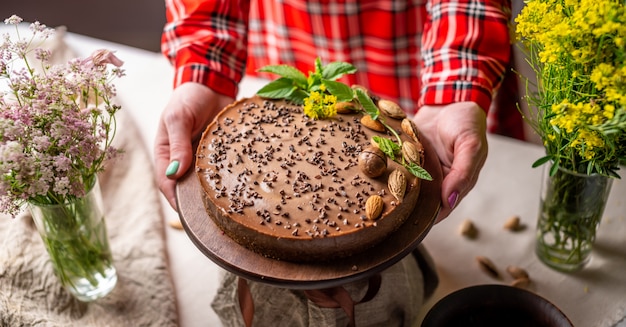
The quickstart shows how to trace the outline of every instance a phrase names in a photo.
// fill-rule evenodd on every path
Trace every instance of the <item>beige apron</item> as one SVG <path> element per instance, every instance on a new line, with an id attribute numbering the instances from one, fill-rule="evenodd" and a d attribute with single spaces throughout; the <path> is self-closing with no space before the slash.
<path id="1" fill-rule="evenodd" d="M 355 326 L 359 327 L 376 326 L 415 326 L 424 299 L 433 292 L 438 282 L 431 259 L 421 245 L 413 253 L 379 274 L 367 279 L 349 283 L 337 288 L 307 291 L 282 288 L 262 283 L 242 279 L 231 273 L 225 272 L 222 276 L 221 284 L 212 304 L 224 327 L 256 326 L 323 327 L 336 327 Z"/>

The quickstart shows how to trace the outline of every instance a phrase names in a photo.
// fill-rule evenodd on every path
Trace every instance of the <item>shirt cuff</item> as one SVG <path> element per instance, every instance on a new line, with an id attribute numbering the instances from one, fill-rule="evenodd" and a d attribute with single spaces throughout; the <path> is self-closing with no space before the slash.
<path id="1" fill-rule="evenodd" d="M 175 72 L 174 83 L 174 88 L 175 88 L 184 83 L 189 82 L 195 82 L 207 86 L 216 92 L 230 97 L 235 98 L 238 92 L 238 84 L 232 80 L 224 76 L 218 72 L 210 69 L 208 66 L 202 64 L 192 63 L 177 68 Z"/>
<path id="2" fill-rule="evenodd" d="M 418 104 L 418 108 L 424 105 L 444 105 L 459 102 L 471 101 L 477 104 L 486 112 L 488 112 L 492 101 L 492 96 L 491 89 L 469 81 L 450 81 L 448 82 L 442 82 L 432 83 L 424 86 L 422 90 L 422 95 Z"/>

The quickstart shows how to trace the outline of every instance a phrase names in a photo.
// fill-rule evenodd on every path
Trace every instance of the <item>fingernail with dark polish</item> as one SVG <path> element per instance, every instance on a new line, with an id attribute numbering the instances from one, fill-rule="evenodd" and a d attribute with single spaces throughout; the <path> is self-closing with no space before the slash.
<path id="1" fill-rule="evenodd" d="M 165 173 L 167 175 L 165 176 L 170 176 L 175 175 L 179 168 L 179 163 L 177 160 L 173 160 L 168 166 Z"/>
<path id="2" fill-rule="evenodd" d="M 451 193 L 448 198 L 448 202 L 450 209 L 452 209 L 456 206 L 459 194 L 457 194 L 459 193 L 455 191 Z"/>

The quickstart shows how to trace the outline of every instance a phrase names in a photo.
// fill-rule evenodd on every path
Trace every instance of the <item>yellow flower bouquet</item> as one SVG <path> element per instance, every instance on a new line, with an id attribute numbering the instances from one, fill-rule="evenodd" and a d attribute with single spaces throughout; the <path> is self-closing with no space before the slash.
<path id="1" fill-rule="evenodd" d="M 560 167 L 585 174 L 596 173 L 616 177 L 619 161 L 626 159 L 626 12 L 622 0 L 531 0 L 516 19 L 518 35 L 528 52 L 528 60 L 537 74 L 536 93 L 527 95 L 528 103 L 535 109 L 534 116 L 527 117 L 543 141 L 548 154 L 534 164 L 540 165 L 549 161 L 554 162 L 553 171 Z"/>
<path id="2" fill-rule="evenodd" d="M 537 76 L 536 82 L 527 79 L 527 99 L 531 113 L 525 118 L 540 136 L 546 149 L 546 155 L 536 161 L 533 166 L 547 165 L 545 189 L 542 193 L 538 231 L 537 254 L 547 264 L 560 270 L 575 270 L 581 268 L 587 261 L 610 189 L 612 178 L 618 178 L 619 165 L 626 160 L 626 10 L 623 0 L 529 0 L 517 18 L 516 32 L 530 64 Z"/>

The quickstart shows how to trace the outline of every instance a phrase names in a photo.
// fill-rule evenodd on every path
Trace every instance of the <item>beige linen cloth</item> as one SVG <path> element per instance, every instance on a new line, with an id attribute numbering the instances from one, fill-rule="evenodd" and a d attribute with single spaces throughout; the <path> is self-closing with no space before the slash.
<path id="1" fill-rule="evenodd" d="M 107 170 L 99 176 L 104 202 L 107 228 L 115 266 L 118 274 L 118 281 L 114 290 L 106 297 L 90 303 L 84 303 L 75 299 L 62 288 L 52 269 L 47 252 L 29 214 L 25 213 L 13 219 L 8 216 L 0 216 L 0 326 L 88 326 L 92 327 L 107 326 L 115 327 L 126 326 L 177 326 L 177 315 L 174 289 L 168 269 L 164 237 L 164 227 L 158 192 L 153 176 L 152 163 L 136 126 L 123 108 L 118 114 L 118 129 L 114 145 L 126 151 L 121 157 L 107 163 Z"/>

